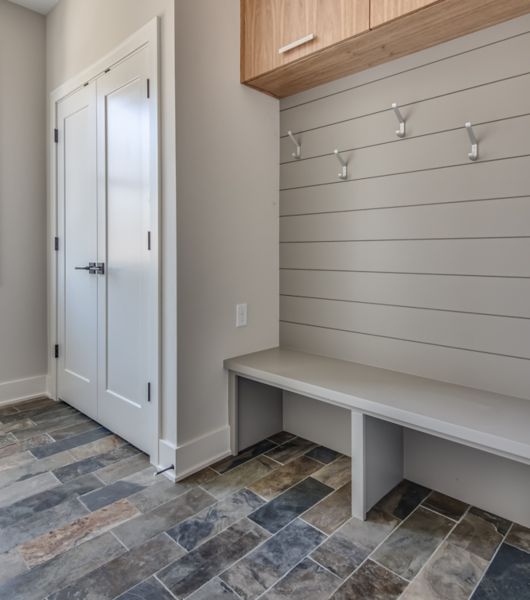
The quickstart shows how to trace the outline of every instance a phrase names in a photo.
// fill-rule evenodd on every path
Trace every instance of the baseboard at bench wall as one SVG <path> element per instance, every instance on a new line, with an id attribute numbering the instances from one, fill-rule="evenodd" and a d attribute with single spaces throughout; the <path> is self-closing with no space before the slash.
<path id="1" fill-rule="evenodd" d="M 0 382 L 0 405 L 5 405 L 42 396 L 44 397 L 48 396 L 47 391 L 47 379 L 45 374 L 36 376 L 4 382 Z"/>
<path id="2" fill-rule="evenodd" d="M 231 454 L 230 447 L 230 427 L 227 425 L 186 442 L 181 445 L 177 445 L 175 453 L 175 480 L 179 480 Z"/>
<path id="3" fill-rule="evenodd" d="M 530 466 L 413 430 L 405 430 L 404 440 L 405 444 L 405 478 L 446 494 L 530 528 Z"/>

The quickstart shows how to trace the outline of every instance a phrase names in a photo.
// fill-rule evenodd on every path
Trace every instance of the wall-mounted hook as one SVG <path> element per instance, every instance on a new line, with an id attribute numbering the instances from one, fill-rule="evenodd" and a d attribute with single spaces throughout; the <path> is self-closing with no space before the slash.
<path id="1" fill-rule="evenodd" d="M 301 157 L 301 146 L 297 139 L 294 136 L 291 130 L 288 130 L 288 135 L 292 141 L 295 146 L 296 150 L 292 154 L 293 158 L 298 159 L 302 158 Z"/>
<path id="2" fill-rule="evenodd" d="M 398 103 L 393 102 L 391 106 L 394 111 L 399 123 L 399 128 L 395 131 L 396 135 L 400 138 L 404 138 L 406 134 L 406 123 L 404 118 L 397 104 Z"/>
<path id="3" fill-rule="evenodd" d="M 339 179 L 346 180 L 348 176 L 348 162 L 345 160 L 343 158 L 340 154 L 338 149 L 335 149 L 334 152 L 341 166 L 341 171 L 338 175 Z"/>
<path id="4" fill-rule="evenodd" d="M 471 152 L 468 153 L 468 156 L 471 161 L 476 161 L 479 156 L 479 152 L 478 141 L 474 133 L 471 122 L 466 122 L 465 125 L 471 144 Z"/>

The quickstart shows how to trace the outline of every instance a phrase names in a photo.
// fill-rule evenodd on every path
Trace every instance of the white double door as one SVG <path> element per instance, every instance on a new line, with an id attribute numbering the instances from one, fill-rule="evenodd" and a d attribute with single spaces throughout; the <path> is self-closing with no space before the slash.
<path id="1" fill-rule="evenodd" d="M 58 362 L 57 385 L 58 397 L 93 418 L 147 453 L 151 453 L 154 436 L 150 391 L 154 375 L 149 353 L 152 340 L 152 254 L 150 246 L 153 198 L 151 192 L 151 178 L 156 176 L 150 150 L 154 125 L 150 115 L 148 50 L 144 48 L 57 104 L 58 141 L 57 146 L 57 221 L 58 243 L 57 292 Z"/>

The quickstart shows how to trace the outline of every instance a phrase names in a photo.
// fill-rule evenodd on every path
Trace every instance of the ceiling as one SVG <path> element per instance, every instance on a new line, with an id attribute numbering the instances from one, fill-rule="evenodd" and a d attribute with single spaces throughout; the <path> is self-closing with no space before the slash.
<path id="1" fill-rule="evenodd" d="M 8 0 L 11 2 L 22 6 L 40 13 L 45 15 L 49 12 L 55 7 L 59 0 Z"/>

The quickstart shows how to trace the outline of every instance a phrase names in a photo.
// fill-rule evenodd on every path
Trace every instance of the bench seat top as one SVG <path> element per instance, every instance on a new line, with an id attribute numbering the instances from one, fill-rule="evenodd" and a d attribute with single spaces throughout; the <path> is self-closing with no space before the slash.
<path id="1" fill-rule="evenodd" d="M 225 360 L 224 367 L 237 375 L 386 420 L 525 463 L 530 464 L 530 400 L 494 393 L 346 361 L 276 347 L 266 350 Z"/>

